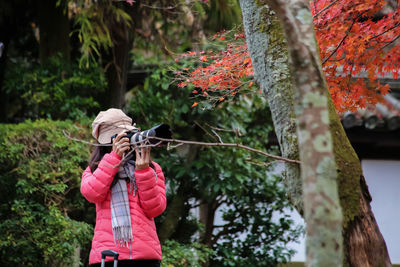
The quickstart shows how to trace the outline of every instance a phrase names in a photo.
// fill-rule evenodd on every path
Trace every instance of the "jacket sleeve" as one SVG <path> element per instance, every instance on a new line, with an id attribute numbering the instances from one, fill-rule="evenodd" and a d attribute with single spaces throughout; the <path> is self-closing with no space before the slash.
<path id="1" fill-rule="evenodd" d="M 136 182 L 138 189 L 139 198 L 140 204 L 145 213 L 147 217 L 152 218 L 159 216 L 166 208 L 165 178 L 161 168 L 156 162 L 152 162 L 155 168 L 153 169 L 150 167 L 140 170 L 136 170 L 135 175 Z"/>
<path id="2" fill-rule="evenodd" d="M 110 189 L 111 184 L 119 168 L 118 165 L 121 161 L 121 157 L 117 154 L 114 151 L 109 154 L 105 154 L 103 158 L 100 162 L 96 170 L 92 173 L 88 166 L 82 175 L 81 186 L 81 192 L 84 197 L 89 201 L 93 203 L 99 203 L 105 200 L 107 194 Z"/>

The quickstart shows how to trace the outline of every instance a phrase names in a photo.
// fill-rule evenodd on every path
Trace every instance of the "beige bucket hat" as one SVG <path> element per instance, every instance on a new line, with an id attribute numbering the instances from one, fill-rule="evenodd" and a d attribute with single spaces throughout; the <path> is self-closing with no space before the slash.
<path id="1" fill-rule="evenodd" d="M 116 134 L 118 134 L 123 131 L 128 131 L 133 130 L 138 128 L 132 125 L 132 119 L 125 114 L 122 110 L 113 108 L 108 109 L 108 110 L 100 112 L 95 119 L 92 124 L 92 136 L 101 144 L 106 144 L 111 143 L 111 137 Z"/>

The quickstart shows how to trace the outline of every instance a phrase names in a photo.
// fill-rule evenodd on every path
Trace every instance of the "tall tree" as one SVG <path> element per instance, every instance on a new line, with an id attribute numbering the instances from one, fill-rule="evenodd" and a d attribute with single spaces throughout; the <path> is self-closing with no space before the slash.
<path id="1" fill-rule="evenodd" d="M 110 107 L 122 108 L 124 104 L 124 98 L 126 91 L 127 76 L 129 69 L 130 57 L 129 53 L 132 47 L 133 38 L 133 34 L 130 30 L 131 26 L 124 21 L 119 19 L 111 14 L 108 15 L 112 15 L 107 18 L 107 22 L 113 44 L 110 50 L 109 56 L 106 69 L 106 75 L 108 82 L 108 88 L 106 91 L 109 97 L 108 102 L 106 105 Z M 132 9 L 128 9 L 125 4 L 122 8 L 124 11 L 133 14 Z"/>
<path id="2" fill-rule="evenodd" d="M 70 60 L 70 38 L 69 40 L 70 29 L 67 9 L 66 8 L 66 1 L 64 0 L 57 4 L 56 1 L 50 0 L 41 0 L 37 2 L 40 41 L 39 52 L 40 59 L 42 63 L 46 61 L 49 58 L 55 55 L 60 52 L 68 64 Z"/>
<path id="3" fill-rule="evenodd" d="M 305 1 L 301 0 L 289 3 L 277 0 L 268 1 L 274 8 L 283 28 L 287 40 L 290 62 L 290 72 L 293 79 L 293 86 L 294 96 L 292 100 L 296 116 L 299 152 L 301 162 L 301 172 L 303 195 L 304 216 L 306 224 L 306 257 L 308 266 L 342 266 L 342 216 L 337 189 L 336 165 L 334 159 L 332 140 L 329 124 L 329 116 L 326 92 L 327 88 L 320 64 L 312 21 L 312 16 Z"/>
<path id="4" fill-rule="evenodd" d="M 126 92 L 127 72 L 128 74 L 130 63 L 130 53 L 134 35 L 132 31 L 133 19 L 138 22 L 140 18 L 137 13 L 138 5 L 131 6 L 127 3 L 123 2 L 119 3 L 109 0 L 105 1 L 95 1 L 71 0 L 70 4 L 74 14 L 77 35 L 81 43 L 81 51 L 82 55 L 80 61 L 81 66 L 89 66 L 92 61 L 97 61 L 99 56 L 103 61 L 108 83 L 108 87 L 106 91 L 106 95 L 101 102 L 104 108 L 109 107 L 121 108 L 124 103 L 124 96 Z"/>
<path id="5" fill-rule="evenodd" d="M 284 13 L 288 14 L 292 17 L 299 16 L 293 20 L 282 19 L 283 30 L 274 14 L 268 6 L 266 1 L 247 1 L 241 0 L 241 4 L 247 43 L 253 63 L 255 78 L 268 100 L 270 106 L 275 128 L 283 155 L 287 157 L 299 157 L 299 137 L 295 129 L 304 127 L 304 125 L 297 126 L 294 101 L 296 92 L 293 88 L 289 71 L 287 41 L 293 42 L 289 50 L 292 56 L 291 61 L 293 80 L 299 82 L 296 72 L 300 71 L 306 67 L 319 73 L 320 66 L 318 61 L 309 59 L 304 62 L 299 62 L 293 59 L 300 56 L 295 48 L 312 43 L 313 34 L 309 32 L 296 41 L 292 39 L 294 35 L 288 34 L 289 28 L 295 26 L 292 31 L 301 25 L 310 30 L 311 16 L 307 2 L 297 2 L 297 6 L 284 1 L 278 4 L 283 5 L 276 12 L 285 18 Z M 343 213 L 344 266 L 390 266 L 390 261 L 385 243 L 377 225 L 369 204 L 371 200 L 362 172 L 359 159 L 357 157 L 346 136 L 331 100 L 328 97 L 330 130 L 333 141 L 333 149 L 337 171 L 340 201 Z M 304 208 L 307 204 L 302 201 L 301 184 L 298 167 L 293 166 L 287 166 L 285 179 L 290 197 L 301 214 L 307 214 Z M 307 252 L 310 266 L 322 266 L 313 261 L 314 256 Z M 320 102 L 320 96 L 311 100 L 311 105 Z M 283 32 L 284 28 L 289 40 L 286 41 Z M 304 53 L 309 54 L 311 50 L 305 49 Z M 300 25 L 294 26 L 298 18 Z M 323 86 L 326 94 L 328 95 L 327 87 Z M 320 243 L 322 247 L 327 244 Z"/>

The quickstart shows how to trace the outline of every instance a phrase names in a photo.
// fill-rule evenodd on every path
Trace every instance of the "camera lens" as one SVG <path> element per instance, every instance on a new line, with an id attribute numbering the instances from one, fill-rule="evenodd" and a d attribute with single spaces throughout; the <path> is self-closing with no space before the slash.
<path id="1" fill-rule="evenodd" d="M 170 128 L 170 126 L 166 124 L 160 124 L 148 130 L 142 131 L 143 132 L 134 133 L 130 139 L 130 142 L 134 144 L 139 144 L 144 142 L 147 141 L 151 144 L 156 144 L 161 142 L 157 139 L 151 138 L 148 137 L 157 137 L 161 138 L 168 139 L 172 138 L 172 134 Z M 163 142 L 160 144 L 164 144 L 167 142 Z"/>
<path id="2" fill-rule="evenodd" d="M 152 139 L 148 139 L 149 135 L 150 137 L 154 137 L 155 135 L 155 131 L 152 129 L 141 132 L 137 133 L 136 133 L 132 136 L 131 141 L 132 142 L 133 140 L 133 143 L 141 143 L 147 140 L 149 140 L 149 142 L 153 144 L 155 140 L 156 141 L 158 140 Z"/>

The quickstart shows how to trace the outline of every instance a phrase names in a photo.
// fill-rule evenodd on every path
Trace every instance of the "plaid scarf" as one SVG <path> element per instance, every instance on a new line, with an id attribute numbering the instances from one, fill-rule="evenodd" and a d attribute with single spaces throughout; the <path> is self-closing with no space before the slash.
<path id="1" fill-rule="evenodd" d="M 111 187 L 111 217 L 112 227 L 115 245 L 123 247 L 126 245 L 129 246 L 131 243 L 133 238 L 132 231 L 128 192 L 126 182 L 126 178 L 128 178 L 130 182 L 130 193 L 132 193 L 132 189 L 134 189 L 134 196 L 137 192 L 137 188 L 136 181 L 134 176 L 135 168 L 135 161 L 129 158 L 124 164 L 119 167 L 118 173 L 115 184 Z"/>

